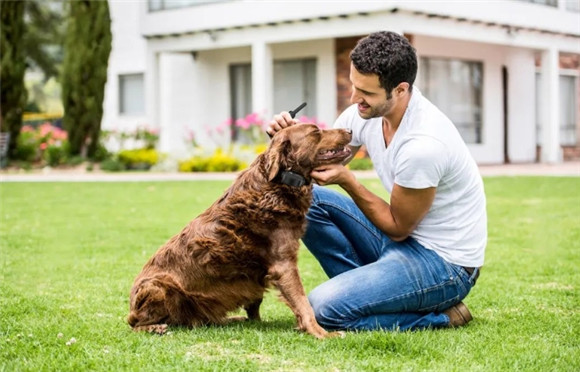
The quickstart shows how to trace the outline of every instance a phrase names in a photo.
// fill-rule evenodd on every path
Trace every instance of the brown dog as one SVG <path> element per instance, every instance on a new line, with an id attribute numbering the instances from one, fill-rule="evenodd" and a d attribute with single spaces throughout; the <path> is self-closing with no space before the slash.
<path id="1" fill-rule="evenodd" d="M 260 320 L 259 309 L 266 288 L 271 284 L 279 289 L 281 296 L 296 316 L 299 328 L 319 338 L 333 336 L 337 333 L 328 333 L 317 324 L 300 279 L 297 266 L 299 240 L 305 231 L 306 221 L 305 217 L 311 202 L 312 187 L 310 173 L 316 166 L 343 162 L 351 153 L 347 145 L 351 139 L 350 131 L 340 129 L 321 130 L 314 124 L 298 124 L 280 131 L 274 136 L 267 150 L 258 156 L 249 168 L 241 173 L 224 195 L 157 251 L 135 280 L 130 296 L 130 311 L 128 322 L 135 331 L 145 331 L 163 334 L 169 324 L 192 327 L 213 324 L 223 324 L 240 318 L 228 318 L 227 313 L 244 307 L 250 320 Z"/>

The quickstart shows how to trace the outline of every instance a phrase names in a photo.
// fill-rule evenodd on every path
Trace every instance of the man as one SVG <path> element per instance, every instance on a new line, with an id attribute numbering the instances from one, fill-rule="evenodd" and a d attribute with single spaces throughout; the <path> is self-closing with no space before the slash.
<path id="1" fill-rule="evenodd" d="M 390 195 L 390 203 L 366 189 L 344 165 L 327 166 L 313 170 L 312 177 L 320 185 L 338 184 L 350 197 L 327 188 L 315 186 L 312 206 L 308 214 L 308 229 L 302 240 L 320 263 L 330 279 L 313 290 L 309 297 L 319 323 L 327 329 L 359 330 L 398 329 L 402 330 L 462 326 L 473 318 L 462 300 L 474 285 L 483 264 L 487 235 L 487 218 L 483 184 L 476 165 L 458 132 L 450 120 L 422 95 L 413 85 L 417 71 L 417 57 L 414 49 L 404 37 L 392 32 L 378 32 L 361 39 L 351 53 L 350 79 L 352 84 L 351 106 L 345 110 L 335 122 L 335 127 L 350 128 L 353 134 L 351 145 L 354 154 L 361 145 L 365 145 L 379 178 Z M 269 134 L 296 123 L 286 111 L 271 120 L 267 130 Z"/>

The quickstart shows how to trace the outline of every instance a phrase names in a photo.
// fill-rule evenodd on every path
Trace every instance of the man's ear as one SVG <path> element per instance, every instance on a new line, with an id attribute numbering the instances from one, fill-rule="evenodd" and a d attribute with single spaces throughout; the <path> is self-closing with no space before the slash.
<path id="1" fill-rule="evenodd" d="M 405 82 L 401 82 L 395 89 L 395 93 L 400 96 L 401 95 L 409 91 L 410 85 L 409 83 Z"/>
<path id="2" fill-rule="evenodd" d="M 287 132 L 286 134 L 284 130 L 275 134 L 269 147 L 266 154 L 266 170 L 268 174 L 268 181 L 272 181 L 279 173 L 280 169 L 283 165 L 282 163 L 286 156 L 288 149 L 289 142 Z"/>

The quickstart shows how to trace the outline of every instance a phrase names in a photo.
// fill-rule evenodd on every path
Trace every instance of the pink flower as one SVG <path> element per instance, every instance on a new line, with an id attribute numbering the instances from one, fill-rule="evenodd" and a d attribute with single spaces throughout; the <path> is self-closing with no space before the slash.
<path id="1" fill-rule="evenodd" d="M 240 128 L 245 129 L 249 129 L 251 124 L 250 122 L 244 119 L 237 119 L 234 124 Z"/>
<path id="2" fill-rule="evenodd" d="M 48 146 L 48 144 L 46 143 L 41 143 L 39 146 L 41 150 L 45 150 Z"/>
<path id="3" fill-rule="evenodd" d="M 257 125 L 260 126 L 262 121 L 258 113 L 251 113 L 246 116 L 245 120 L 251 124 Z"/>

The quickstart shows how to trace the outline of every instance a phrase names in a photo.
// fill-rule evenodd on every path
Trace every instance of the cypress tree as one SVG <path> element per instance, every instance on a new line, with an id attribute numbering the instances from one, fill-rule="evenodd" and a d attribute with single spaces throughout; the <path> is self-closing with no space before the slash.
<path id="1" fill-rule="evenodd" d="M 65 42 L 65 54 L 63 64 L 62 87 L 62 95 L 65 114 L 63 120 L 64 127 L 68 131 L 71 154 L 92 157 L 98 146 L 103 109 L 104 89 L 107 78 L 107 68 L 109 56 L 111 49 L 111 36 L 109 7 L 107 1 L 98 1 L 79 0 L 69 2 L 69 14 Z"/>
<path id="2" fill-rule="evenodd" d="M 0 3 L 0 27 L 1 31 L 0 46 L 1 59 L 0 64 L 0 84 L 1 88 L 0 101 L 1 120 L 0 121 L 0 131 L 10 133 L 9 156 L 12 156 L 16 147 L 16 143 L 22 124 L 22 116 L 24 108 L 26 104 L 27 94 L 24 83 L 24 75 L 26 68 L 25 55 L 22 41 L 25 32 L 24 13 L 25 3 L 22 1 L 10 1 Z"/>

